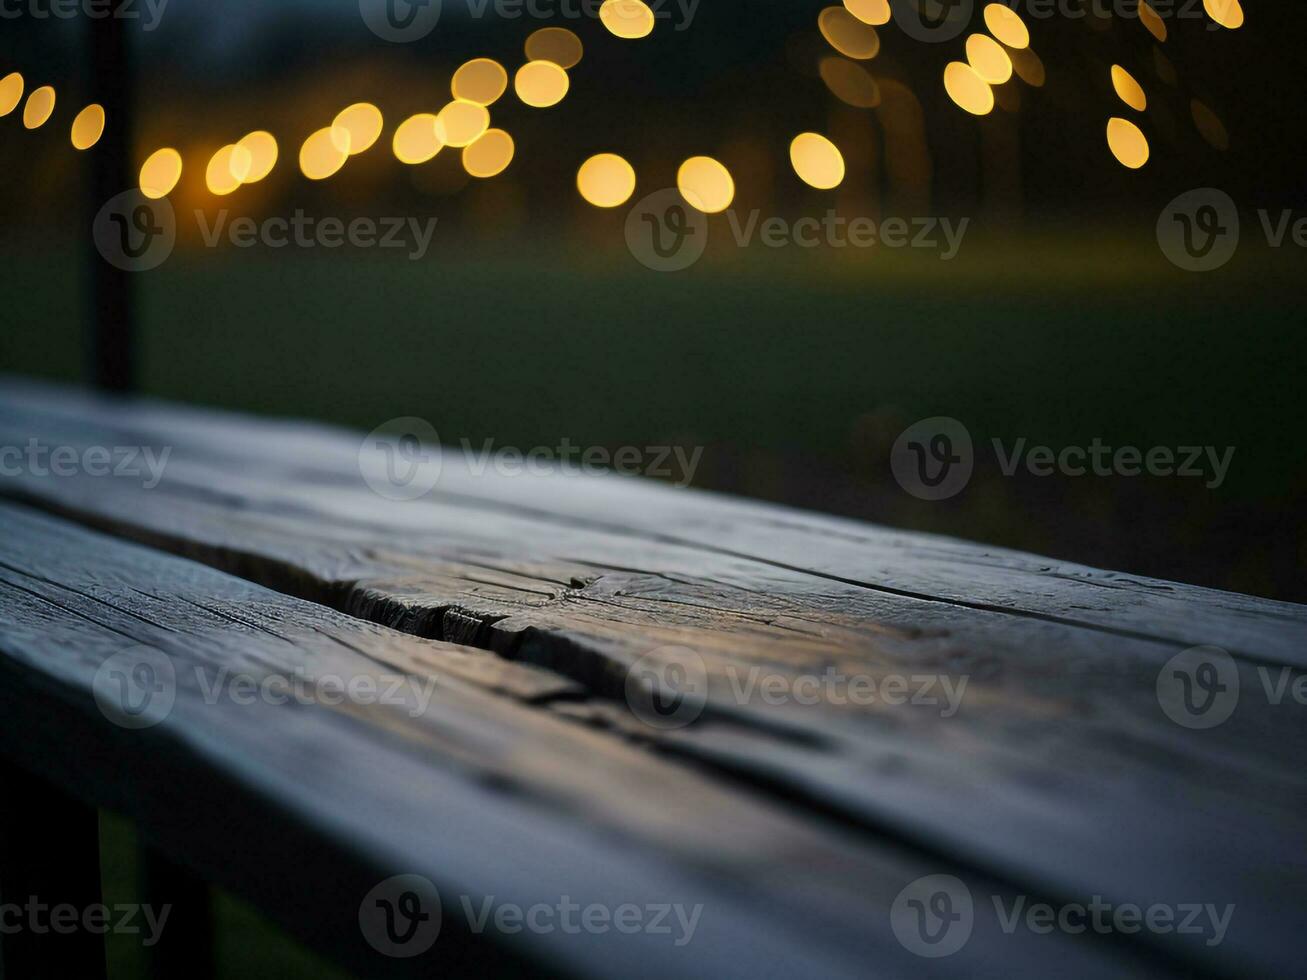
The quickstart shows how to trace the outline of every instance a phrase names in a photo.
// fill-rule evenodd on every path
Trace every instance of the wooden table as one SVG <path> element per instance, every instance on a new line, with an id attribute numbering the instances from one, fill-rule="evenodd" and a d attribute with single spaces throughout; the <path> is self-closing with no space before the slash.
<path id="1" fill-rule="evenodd" d="M 89 805 L 121 810 L 178 867 L 241 893 L 300 938 L 366 977 L 522 972 L 599 976 L 1301 976 L 1300 936 L 1307 904 L 1303 706 L 1291 695 L 1307 664 L 1307 609 L 614 476 L 500 475 L 446 451 L 433 489 L 411 501 L 380 494 L 359 433 L 139 401 L 117 400 L 0 378 L 0 447 L 11 447 L 0 488 L 0 750 L 25 792 L 5 795 L 9 836 L 0 901 L 27 888 L 88 897 L 86 824 L 68 816 Z M 1177 927 L 1192 902 L 1233 909 L 1222 935 L 1161 927 L 1040 931 L 1012 910 L 1095 902 L 1172 909 Z M 1205 644 L 1225 650 L 1240 693 L 1228 719 L 1204 729 L 1175 721 L 1175 684 L 1218 690 L 1185 651 Z M 89 474 L 90 447 L 168 453 L 160 478 Z M 4 936 L 5 960 L 33 964 L 95 960 L 92 944 L 38 942 Z M 33 445 L 77 459 L 66 476 L 31 462 Z M 956 920 L 971 929 L 957 950 L 929 945 Z M 418 910 L 402 927 L 377 933 L 377 916 Z M 513 919 L 539 905 L 532 928 Z"/>

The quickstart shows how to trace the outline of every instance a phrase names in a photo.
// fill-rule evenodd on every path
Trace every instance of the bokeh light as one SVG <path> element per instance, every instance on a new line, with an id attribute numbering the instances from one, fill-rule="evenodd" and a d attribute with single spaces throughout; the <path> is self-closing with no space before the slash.
<path id="1" fill-rule="evenodd" d="M 599 16 L 602 23 L 614 36 L 626 39 L 639 39 L 647 36 L 653 31 L 655 24 L 655 16 L 649 6 L 641 0 L 605 0 L 599 10 Z"/>
<path id="2" fill-rule="evenodd" d="M 849 105 L 861 108 L 873 108 L 880 104 L 880 92 L 876 81 L 864 67 L 856 62 L 837 56 L 830 55 L 822 58 L 819 64 L 819 74 L 829 90 L 839 99 Z"/>
<path id="3" fill-rule="evenodd" d="M 520 100 L 527 105 L 537 108 L 546 108 L 555 105 L 563 99 L 567 93 L 570 84 L 567 72 L 552 61 L 536 60 L 523 65 L 516 73 L 514 81 L 515 92 Z"/>
<path id="4" fill-rule="evenodd" d="M 205 184 L 210 193 L 221 196 L 234 192 L 249 173 L 251 158 L 249 151 L 237 144 L 230 144 L 221 148 L 211 156 L 205 172 Z"/>
<path id="5" fill-rule="evenodd" d="M 1030 39 L 1028 29 L 1020 16 L 1012 9 L 1000 3 L 990 3 L 985 7 L 983 16 L 987 29 L 999 41 L 1010 48 L 1023 49 L 1029 47 Z"/>
<path id="6" fill-rule="evenodd" d="M 146 198 L 157 199 L 162 198 L 172 191 L 181 177 L 183 166 L 182 156 L 175 148 L 166 147 L 155 151 L 146 159 L 141 168 L 139 176 L 139 185 L 142 193 Z"/>
<path id="7" fill-rule="evenodd" d="M 980 116 L 990 113 L 994 106 L 994 96 L 990 85 L 968 64 L 960 62 L 951 62 L 946 67 L 944 74 L 945 89 L 949 96 L 959 107 L 972 114 Z"/>
<path id="8" fill-rule="evenodd" d="M 1152 35 L 1160 42 L 1166 42 L 1168 35 L 1168 30 L 1162 18 L 1146 0 L 1139 0 L 1138 11 L 1139 20 Z"/>
<path id="9" fill-rule="evenodd" d="M 507 89 L 508 77 L 506 69 L 495 60 L 488 58 L 477 58 L 465 63 L 455 72 L 451 81 L 451 93 L 455 100 L 473 103 L 483 106 L 489 106 L 499 99 Z"/>
<path id="10" fill-rule="evenodd" d="M 525 53 L 528 60 L 540 60 L 554 62 L 564 69 L 570 69 L 581 61 L 584 51 L 581 40 L 571 31 L 565 28 L 547 27 L 533 32 L 528 38 L 525 44 Z"/>
<path id="11" fill-rule="evenodd" d="M 892 14 L 888 0 L 843 0 L 845 8 L 857 19 L 869 25 L 878 26 L 886 24 L 890 21 Z"/>
<path id="12" fill-rule="evenodd" d="M 508 133 L 501 129 L 489 129 L 462 151 L 462 163 L 468 174 L 477 178 L 490 178 L 503 172 L 512 161 L 515 151 L 514 141 Z"/>
<path id="13" fill-rule="evenodd" d="M 454 100 L 441 109 L 435 120 L 435 133 L 438 140 L 444 145 L 458 148 L 468 146 L 488 130 L 490 118 L 489 111 L 481 104 L 459 100 Z"/>
<path id="14" fill-rule="evenodd" d="M 1150 152 L 1148 142 L 1144 134 L 1136 124 L 1124 118 L 1115 117 L 1110 119 L 1107 128 L 1107 137 L 1109 148 L 1117 160 L 1124 166 L 1130 169 L 1139 169 L 1147 163 Z"/>
<path id="15" fill-rule="evenodd" d="M 965 48 L 968 64 L 988 83 L 994 85 L 1003 84 L 1011 78 L 1013 71 L 1012 61 L 1003 47 L 991 37 L 981 34 L 972 34 L 966 41 Z"/>
<path id="16" fill-rule="evenodd" d="M 320 180 L 328 178 L 340 170 L 349 156 L 350 142 L 348 131 L 341 127 L 324 127 L 311 134 L 302 144 L 299 154 L 299 167 L 304 176 L 312 180 Z"/>
<path id="17" fill-rule="evenodd" d="M 33 90 L 30 94 L 24 107 L 22 119 L 24 127 L 28 129 L 36 129 L 43 125 L 50 117 L 54 109 L 56 98 L 55 91 L 52 86 L 46 85 Z"/>
<path id="18" fill-rule="evenodd" d="M 1228 29 L 1239 29 L 1244 25 L 1245 17 L 1240 0 L 1204 0 L 1204 8 L 1209 17 L 1219 25 Z"/>
<path id="19" fill-rule="evenodd" d="M 15 109 L 21 100 L 24 89 L 24 78 L 19 72 L 13 72 L 0 79 L 0 116 L 8 115 Z"/>
<path id="20" fill-rule="evenodd" d="M 83 108 L 74 119 L 70 131 L 70 138 L 75 150 L 85 150 L 91 148 L 98 142 L 104 131 L 106 118 L 104 108 L 95 102 Z"/>
<path id="21" fill-rule="evenodd" d="M 838 53 L 857 60 L 868 60 L 874 58 L 880 50 L 879 36 L 873 27 L 855 17 L 844 7 L 831 6 L 823 9 L 818 16 L 818 28 L 825 39 Z"/>
<path id="22" fill-rule="evenodd" d="M 278 145 L 272 134 L 266 131 L 258 130 L 248 134 L 241 139 L 238 144 L 249 156 L 249 168 L 242 182 L 249 184 L 261 181 L 271 172 L 278 158 Z"/>
<path id="23" fill-rule="evenodd" d="M 397 128 L 392 139 L 392 149 L 395 156 L 400 162 L 411 165 L 424 163 L 435 157 L 443 146 L 435 131 L 436 115 L 428 113 L 418 113 L 404 120 Z"/>
<path id="24" fill-rule="evenodd" d="M 577 187 L 583 198 L 592 205 L 603 208 L 616 207 L 626 202 L 634 192 L 636 184 L 636 175 L 632 166 L 623 157 L 610 153 L 601 153 L 587 159 L 578 170 Z"/>
<path id="25" fill-rule="evenodd" d="M 332 124 L 332 129 L 339 128 L 345 130 L 349 135 L 348 143 L 344 148 L 349 155 L 356 155 L 369 149 L 379 137 L 383 127 L 383 115 L 376 106 L 365 102 L 361 102 L 351 105 L 337 114 Z"/>
<path id="26" fill-rule="evenodd" d="M 717 160 L 706 156 L 697 156 L 687 159 L 679 168 L 677 176 L 677 187 L 683 198 L 696 209 L 708 214 L 717 213 L 729 207 L 735 196 L 735 184 L 729 170 Z"/>
<path id="27" fill-rule="evenodd" d="M 820 133 L 804 132 L 795 137 L 790 146 L 790 159 L 795 172 L 802 181 L 815 188 L 830 189 L 839 185 L 845 177 L 845 163 L 841 153 L 834 143 Z"/>
<path id="28" fill-rule="evenodd" d="M 1144 111 L 1148 105 L 1146 95 L 1142 87 L 1134 77 L 1124 68 L 1118 65 L 1113 65 L 1111 69 L 1111 78 L 1114 89 L 1119 98 L 1127 105 L 1138 111 Z"/>

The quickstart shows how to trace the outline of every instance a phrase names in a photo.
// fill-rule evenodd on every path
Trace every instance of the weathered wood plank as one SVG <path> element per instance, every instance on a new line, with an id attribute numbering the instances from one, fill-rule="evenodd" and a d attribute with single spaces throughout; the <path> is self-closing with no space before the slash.
<path id="1" fill-rule="evenodd" d="M 368 976 L 447 974 L 519 961 L 578 976 L 748 975 L 902 976 L 930 966 L 905 950 L 890 931 L 890 906 L 903 885 L 925 874 L 949 872 L 965 881 L 976 899 L 976 932 L 942 972 L 997 976 L 1044 969 L 1050 958 L 1083 976 L 1167 973 L 1165 964 L 1077 938 L 1002 934 L 989 896 L 1014 899 L 1008 887 L 930 856 L 809 816 L 768 795 L 660 757 L 514 694 L 534 681 L 502 682 L 492 674 L 535 676 L 536 669 L 390 629 L 264 589 L 196 564 L 112 539 L 9 504 L 0 504 L 0 750 L 11 756 L 38 757 L 59 780 L 140 820 L 147 833 L 216 879 L 250 895 L 291 928 Z M 466 895 L 477 909 L 486 896 L 527 909 L 537 903 L 702 907 L 694 938 L 681 947 L 665 934 L 475 933 L 458 897 Z M 358 926 L 359 906 L 373 885 L 393 874 L 423 874 L 443 895 L 443 928 L 433 952 L 416 960 L 386 959 L 365 948 Z M 414 682 L 395 703 L 272 703 L 219 684 L 227 671 L 258 682 L 299 677 L 312 684 L 396 677 Z M 109 718 L 131 722 L 103 682 L 109 668 L 148 663 L 171 695 L 142 709 L 152 727 L 122 728 Z M 494 661 L 495 672 L 468 670 L 468 659 Z M 417 686 L 431 680 L 430 704 L 422 707 Z"/>
<path id="2" fill-rule="evenodd" d="M 48 445 L 148 445 L 173 449 L 161 483 L 147 492 L 129 481 L 17 477 L 3 491 L 96 526 L 195 558 L 278 589 L 416 634 L 460 640 L 567 677 L 585 697 L 555 710 L 627 735 L 861 831 L 885 835 L 1060 900 L 1234 903 L 1239 911 L 1221 947 L 1175 934 L 1137 936 L 1131 940 L 1228 973 L 1281 969 L 1307 890 L 1302 809 L 1307 798 L 1297 756 L 1304 742 L 1301 704 L 1265 701 L 1259 669 L 1300 677 L 1307 617 L 1300 607 L 1082 569 L 1006 552 L 617 479 L 481 477 L 447 455 L 435 491 L 418 502 L 393 502 L 369 492 L 358 472 L 358 437 L 338 431 L 131 403 L 105 403 L 24 386 L 0 402 L 0 432 L 9 442 L 37 435 Z M 1156 695 L 1157 676 L 1175 653 L 1202 642 L 1230 649 L 1245 697 L 1232 717 L 1214 732 L 1182 729 L 1163 714 Z M 967 678 L 966 697 L 952 716 L 926 705 L 768 703 L 750 679 L 775 674 L 787 688 L 830 667 L 848 676 Z M 647 652 L 671 646 L 692 648 L 707 669 L 707 703 L 697 724 L 662 732 L 634 722 L 622 701 L 627 670 Z"/>

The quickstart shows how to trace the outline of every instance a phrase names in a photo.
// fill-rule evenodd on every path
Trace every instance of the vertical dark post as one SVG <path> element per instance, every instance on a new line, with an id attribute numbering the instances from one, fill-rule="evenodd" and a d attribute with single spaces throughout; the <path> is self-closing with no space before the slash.
<path id="1" fill-rule="evenodd" d="M 87 913 L 101 904 L 98 816 L 97 810 L 69 797 L 44 780 L 6 763 L 0 763 L 0 890 L 0 902 L 7 920 L 0 942 L 4 978 L 15 980 L 103 980 L 106 976 L 103 922 L 92 922 L 88 929 Z"/>
<path id="2" fill-rule="evenodd" d="M 168 908 L 168 918 L 156 944 L 149 949 L 149 976 L 155 980 L 170 980 L 183 976 L 191 980 L 212 980 L 214 973 L 214 958 L 211 890 L 205 881 L 149 844 L 142 841 L 139 851 L 142 900 L 156 909 Z"/>
<path id="3" fill-rule="evenodd" d="M 118 15 L 133 0 L 112 0 L 108 8 L 109 16 L 87 18 L 89 29 L 91 79 L 97 97 L 106 111 L 106 127 L 100 142 L 90 151 L 93 169 L 90 183 L 87 216 L 87 237 L 89 245 L 91 314 L 90 373 L 97 388 L 114 391 L 131 390 L 135 379 L 132 273 L 117 268 L 102 257 L 90 239 L 90 223 L 103 205 L 112 197 L 136 185 L 132 169 L 133 75 L 128 33 L 138 22 Z"/>

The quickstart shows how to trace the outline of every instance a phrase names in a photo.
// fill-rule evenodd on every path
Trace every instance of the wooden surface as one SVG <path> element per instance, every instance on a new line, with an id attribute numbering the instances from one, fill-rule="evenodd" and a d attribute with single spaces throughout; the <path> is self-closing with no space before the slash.
<path id="1" fill-rule="evenodd" d="M 142 403 L 115 402 L 9 380 L 0 393 L 0 446 L 147 446 L 171 451 L 158 487 L 130 478 L 5 476 L 0 553 L 0 717 L 6 751 L 20 763 L 38 747 L 70 788 L 135 815 L 163 844 L 362 972 L 441 970 L 495 956 L 575 975 L 886 976 L 1294 975 L 1307 891 L 1303 705 L 1258 703 L 1259 670 L 1307 667 L 1307 611 L 1301 607 L 1099 571 L 1025 555 L 615 477 L 481 475 L 447 452 L 436 488 L 418 501 L 391 501 L 371 491 L 359 473 L 361 434 Z M 704 903 L 700 930 L 684 948 L 652 935 L 471 935 L 448 896 L 441 939 L 421 962 L 378 959 L 358 938 L 357 902 L 382 876 L 423 873 L 447 896 L 495 894 L 500 900 Z M 87 695 L 97 666 L 116 649 L 142 643 L 193 669 L 352 674 L 382 670 L 438 680 L 429 710 L 211 705 L 181 683 L 172 715 L 148 733 L 109 730 Z M 1040 901 L 1235 905 L 1223 943 L 1173 932 L 1075 936 L 1000 930 L 992 896 Z M 742 677 L 821 675 L 829 666 L 846 675 L 941 676 L 968 683 L 955 714 L 927 705 L 769 702 L 758 688 L 740 696 Z M 976 927 L 962 951 L 935 961 L 910 954 L 890 931 L 889 907 L 903 886 L 928 873 L 957 875 L 976 896 Z M 1234 654 L 1245 699 L 1227 723 L 1206 732 L 1178 727 L 1158 707 L 1156 677 L 1177 652 L 1210 643 Z M 706 700 L 693 723 L 661 731 L 632 715 L 625 698 L 628 668 L 687 649 L 706 667 Z M 41 720 L 51 697 L 93 752 Z"/>

